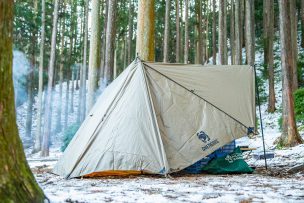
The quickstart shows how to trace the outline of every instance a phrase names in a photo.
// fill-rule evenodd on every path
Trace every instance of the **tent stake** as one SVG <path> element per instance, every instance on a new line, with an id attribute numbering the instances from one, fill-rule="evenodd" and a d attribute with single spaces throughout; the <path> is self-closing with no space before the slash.
<path id="1" fill-rule="evenodd" d="M 263 145 L 264 157 L 265 165 L 266 171 L 267 169 L 267 163 L 266 156 L 265 143 L 263 129 L 263 125 L 261 111 L 260 103 L 259 88 L 257 82 L 257 78 L 256 65 L 254 65 L 255 79 L 256 93 L 258 105 L 259 110 L 259 114 L 260 122 L 261 130 Z"/>

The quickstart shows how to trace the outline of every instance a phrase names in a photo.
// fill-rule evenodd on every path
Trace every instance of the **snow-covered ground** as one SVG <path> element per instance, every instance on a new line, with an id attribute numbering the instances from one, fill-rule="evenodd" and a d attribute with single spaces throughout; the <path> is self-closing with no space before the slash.
<path id="1" fill-rule="evenodd" d="M 140 176 L 124 178 L 115 178 L 111 177 L 95 179 L 76 179 L 66 180 L 51 173 L 52 168 L 62 153 L 60 149 L 62 141 L 62 133 L 54 133 L 51 140 L 50 157 L 45 158 L 41 158 L 39 153 L 35 154 L 31 154 L 32 148 L 25 149 L 28 161 L 39 183 L 52 202 L 173 202 L 267 202 L 303 202 L 304 198 L 304 173 L 290 174 L 285 173 L 287 169 L 296 165 L 304 163 L 304 144 L 291 148 L 276 149 L 274 142 L 280 135 L 278 124 L 279 112 L 271 114 L 267 112 L 267 103 L 263 103 L 261 107 L 264 129 L 266 149 L 275 153 L 275 159 L 268 160 L 269 170 L 267 171 L 263 170 L 264 160 L 257 160 L 252 157 L 252 154 L 262 151 L 262 143 L 261 134 L 250 139 L 246 137 L 236 141 L 240 145 L 246 145 L 258 149 L 251 152 L 247 152 L 243 155 L 250 166 L 258 167 L 255 173 L 250 175 L 179 175 L 172 178 L 167 178 L 156 176 Z M 19 131 L 23 141 L 29 140 L 25 136 L 25 125 L 27 104 L 25 103 L 17 108 L 17 122 L 19 127 Z M 57 110 L 59 103 L 59 85 L 56 85 L 54 90 L 52 124 L 54 129 L 57 116 Z M 77 116 L 78 98 L 78 90 L 74 90 L 74 112 L 69 108 L 68 126 L 76 121 Z M 282 101 L 280 77 L 277 70 L 276 77 L 276 88 L 277 109 L 279 109 Z M 32 130 L 34 135 L 37 129 L 37 98 L 35 98 Z M 65 112 L 66 90 L 66 81 L 63 85 L 62 124 Z M 257 64 L 261 64 L 263 56 L 261 52 L 257 52 L 256 57 Z M 265 92 L 268 93 L 267 81 L 264 85 Z M 304 138 L 304 132 L 300 132 L 303 138 Z M 274 54 L 279 55 L 278 50 Z M 261 67 L 262 66 L 258 66 L 258 71 Z M 70 101 L 68 106 L 71 107 Z"/>
<path id="2" fill-rule="evenodd" d="M 125 178 L 109 178 L 87 179 L 74 179 L 66 180 L 58 176 L 36 170 L 35 174 L 38 181 L 52 202 L 87 202 L 91 203 L 98 202 L 299 202 L 303 202 L 304 196 L 304 178 L 279 178 L 261 174 L 243 175 L 191 175 L 175 176 L 171 178 L 167 178 L 156 176 L 136 176 Z"/>

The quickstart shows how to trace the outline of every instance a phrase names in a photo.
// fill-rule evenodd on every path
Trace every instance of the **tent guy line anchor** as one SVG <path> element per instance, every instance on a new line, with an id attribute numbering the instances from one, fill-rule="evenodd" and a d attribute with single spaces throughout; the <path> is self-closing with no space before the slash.
<path id="1" fill-rule="evenodd" d="M 259 111 L 260 122 L 261 130 L 263 145 L 264 157 L 265 165 L 266 171 L 267 169 L 267 162 L 266 157 L 265 142 L 263 128 L 263 124 L 261 112 L 260 102 L 259 89 L 257 82 L 257 78 L 256 65 L 254 64 L 253 66 L 255 74 L 255 79 L 256 93 L 258 105 Z"/>

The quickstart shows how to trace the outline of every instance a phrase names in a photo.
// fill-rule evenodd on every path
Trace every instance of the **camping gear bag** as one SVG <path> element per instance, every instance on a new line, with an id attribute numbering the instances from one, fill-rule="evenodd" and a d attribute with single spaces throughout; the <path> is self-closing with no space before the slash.
<path id="1" fill-rule="evenodd" d="M 242 153 L 239 147 L 238 147 L 230 154 L 226 155 L 226 156 L 213 159 L 208 165 L 202 168 L 202 171 L 207 173 L 216 174 L 225 174 L 248 173 L 252 173 L 254 170 L 248 166 L 248 165 L 244 160 L 242 154 Z"/>
<path id="2" fill-rule="evenodd" d="M 185 169 L 183 170 L 186 172 L 192 174 L 198 174 L 202 173 L 202 168 L 208 165 L 208 164 L 212 159 L 220 157 L 223 157 L 233 152 L 236 146 L 236 144 L 235 140 L 232 142 L 221 147 L 206 157 L 203 158 L 198 161 Z"/>

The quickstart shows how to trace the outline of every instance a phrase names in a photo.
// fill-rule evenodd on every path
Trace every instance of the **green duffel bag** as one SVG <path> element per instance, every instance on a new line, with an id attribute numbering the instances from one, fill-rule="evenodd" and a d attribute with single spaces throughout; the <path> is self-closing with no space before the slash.
<path id="1" fill-rule="evenodd" d="M 248 166 L 248 165 L 244 160 L 242 154 L 242 153 L 239 147 L 238 147 L 231 153 L 223 157 L 213 159 L 208 165 L 202 168 L 203 172 L 207 173 L 216 174 L 233 174 L 248 173 L 252 173 L 254 170 Z"/>

